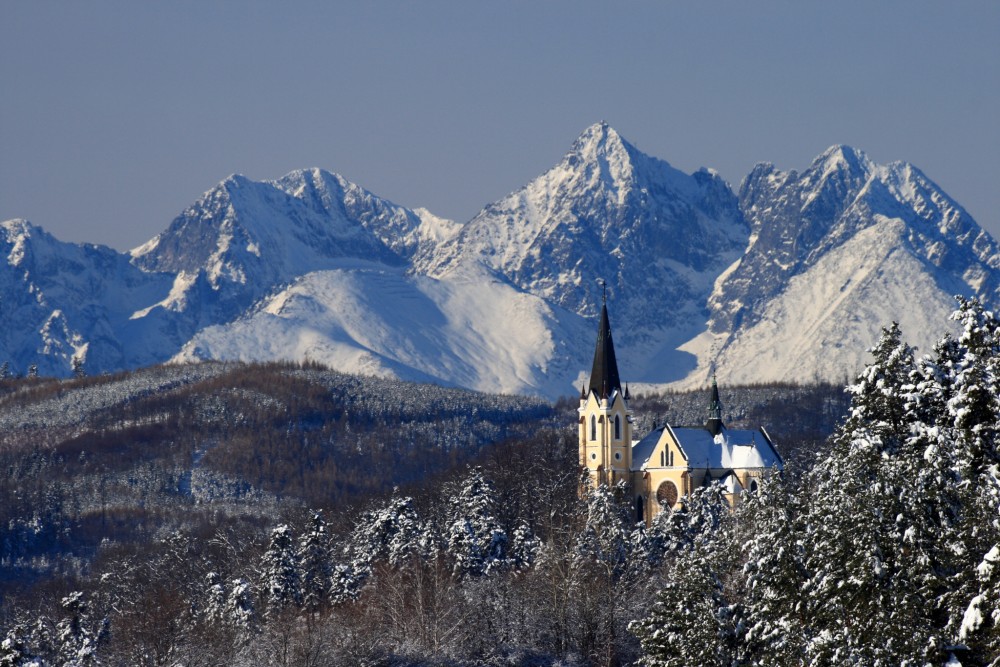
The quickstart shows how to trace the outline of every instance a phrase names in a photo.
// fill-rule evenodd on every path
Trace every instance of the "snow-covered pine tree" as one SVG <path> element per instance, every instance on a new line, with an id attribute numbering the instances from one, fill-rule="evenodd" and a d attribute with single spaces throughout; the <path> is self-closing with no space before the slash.
<path id="1" fill-rule="evenodd" d="M 484 477 L 481 470 L 476 467 L 451 496 L 448 514 L 448 551 L 455 563 L 454 568 L 456 574 L 471 576 L 486 575 L 505 568 L 509 565 L 507 555 L 509 539 L 496 518 L 493 505 L 495 495 L 492 483 Z"/>
<path id="2" fill-rule="evenodd" d="M 285 524 L 281 524 L 272 531 L 269 545 L 263 557 L 261 566 L 263 591 L 268 616 L 275 616 L 292 606 L 299 606 L 302 602 L 299 565 L 295 550 L 291 529 Z"/>
<path id="3" fill-rule="evenodd" d="M 954 430 L 955 465 L 960 479 L 959 496 L 962 518 L 957 538 L 949 547 L 960 556 L 965 567 L 956 568 L 957 584 L 948 602 L 949 617 L 948 628 L 959 643 L 968 647 L 965 659 L 976 664 L 1000 665 L 1000 442 L 1000 320 L 977 301 L 960 299 L 960 305 L 953 318 L 960 322 L 962 330 L 958 340 L 960 353 L 951 368 L 952 392 L 947 404 L 947 421 Z"/>
<path id="4" fill-rule="evenodd" d="M 368 569 L 363 564 L 359 566 L 341 564 L 333 565 L 330 578 L 329 597 L 331 604 L 337 604 L 357 600 L 368 576 Z"/>
<path id="5" fill-rule="evenodd" d="M 639 640 L 643 653 L 640 663 L 649 667 L 679 667 L 692 665 L 729 667 L 735 663 L 741 631 L 740 609 L 726 585 L 739 559 L 732 537 L 733 521 L 721 487 L 717 484 L 696 491 L 676 520 L 664 523 L 670 532 L 664 535 L 663 544 L 679 545 L 664 565 L 664 585 L 657 594 L 651 612 L 644 618 L 629 625 L 629 629 Z"/>
<path id="6" fill-rule="evenodd" d="M 624 483 L 620 483 L 613 488 L 603 484 L 588 488 L 581 502 L 585 521 L 574 542 L 570 562 L 572 601 L 577 619 L 575 627 L 582 652 L 595 663 L 611 664 L 626 651 L 634 650 L 634 643 L 628 632 L 628 624 L 644 606 L 647 596 L 652 594 L 647 542 L 644 527 L 633 525 L 633 515 Z"/>
<path id="7" fill-rule="evenodd" d="M 57 652 L 59 663 L 62 667 L 91 667 L 100 664 L 97 653 L 98 648 L 108 636 L 109 626 L 107 618 L 95 623 L 91 618 L 89 605 L 85 600 L 82 592 L 76 591 L 63 598 L 60 604 L 66 615 L 56 626 Z"/>
<path id="8" fill-rule="evenodd" d="M 253 598 L 254 598 L 252 586 L 249 582 L 241 578 L 234 578 L 231 583 L 230 591 L 226 603 L 225 614 L 227 621 L 236 632 L 239 642 L 245 642 L 256 632 L 258 625 L 258 620 Z"/>
<path id="9" fill-rule="evenodd" d="M 743 538 L 736 541 L 743 553 L 743 633 L 739 639 L 741 659 L 751 665 L 765 667 L 782 667 L 803 662 L 807 623 L 800 604 L 802 586 L 806 578 L 804 562 L 803 528 L 798 496 L 790 492 L 787 483 L 775 474 L 762 479 L 757 494 L 745 494 L 736 514 L 736 523 Z"/>
<path id="10" fill-rule="evenodd" d="M 378 561 L 385 561 L 392 565 L 398 565 L 413 554 L 421 554 L 429 545 L 423 544 L 424 527 L 415 509 L 413 498 L 393 496 L 383 508 L 363 513 L 351 535 L 349 551 L 360 565 L 368 566 Z"/>
<path id="11" fill-rule="evenodd" d="M 616 499 L 624 494 L 624 484 L 620 483 L 614 490 L 603 484 L 590 489 L 585 497 L 586 509 L 586 522 L 577 540 L 575 560 L 579 568 L 589 563 L 596 565 L 606 571 L 609 579 L 616 580 L 624 574 L 630 563 L 632 548 L 635 544 L 632 535 L 631 514 L 630 509 Z"/>
<path id="12" fill-rule="evenodd" d="M 300 537 L 297 555 L 301 576 L 302 603 L 305 608 L 314 612 L 328 604 L 333 569 L 330 554 L 329 537 L 326 524 L 320 512 L 311 512 L 309 529 Z"/>
<path id="13" fill-rule="evenodd" d="M 511 565 L 517 572 L 531 568 L 534 564 L 542 544 L 527 523 L 522 522 L 515 530 L 512 538 L 509 559 Z"/>
<path id="14" fill-rule="evenodd" d="M 205 597 L 202 610 L 202 618 L 207 622 L 213 624 L 224 624 L 226 617 L 226 592 L 220 575 L 216 572 L 212 571 L 207 574 L 205 580 L 206 584 Z"/>
<path id="15" fill-rule="evenodd" d="M 915 367 L 913 349 L 904 343 L 898 326 L 894 323 L 882 336 L 872 351 L 874 359 L 848 389 L 853 399 L 848 418 L 834 436 L 830 454 L 812 470 L 807 480 L 810 497 L 806 518 L 807 538 L 806 568 L 809 574 L 804 587 L 813 640 L 806 647 L 811 660 L 837 663 L 849 661 L 898 663 L 925 650 L 929 639 L 926 625 L 917 623 L 921 609 L 910 582 L 901 576 L 896 561 L 900 546 L 896 540 L 896 520 L 902 508 L 898 500 L 901 485 L 910 483 L 894 475 L 887 463 L 900 453 L 911 431 L 906 397 Z"/>
<path id="16" fill-rule="evenodd" d="M 29 628 L 21 624 L 17 624 L 8 630 L 5 637 L 0 642 L 0 667 L 45 667 L 45 663 L 34 652 L 31 645 L 31 634 Z"/>
<path id="17" fill-rule="evenodd" d="M 730 516 L 730 506 L 720 485 L 714 484 L 707 487 L 695 488 L 690 497 L 684 499 L 679 507 L 672 510 L 666 506 L 654 517 L 646 534 L 646 554 L 651 567 L 657 567 L 667 560 L 679 557 L 685 552 L 693 548 L 697 539 L 705 539 L 705 535 L 710 535 Z"/>

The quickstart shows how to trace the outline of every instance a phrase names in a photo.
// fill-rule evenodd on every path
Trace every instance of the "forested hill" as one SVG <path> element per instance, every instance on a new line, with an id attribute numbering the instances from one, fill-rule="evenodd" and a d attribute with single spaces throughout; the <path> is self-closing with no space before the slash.
<path id="1" fill-rule="evenodd" d="M 216 647 L 218 660 L 255 660 L 239 635 L 205 635 L 206 590 L 257 607 L 257 627 L 264 622 L 269 546 L 282 526 L 290 527 L 276 539 L 304 539 L 315 530 L 308 509 L 321 511 L 325 567 L 340 567 L 325 574 L 324 610 L 334 598 L 349 603 L 361 590 L 381 598 L 392 577 L 371 583 L 378 559 L 397 557 L 376 549 L 411 549 L 413 539 L 451 559 L 456 507 L 468 505 L 488 513 L 505 568 L 527 567 L 539 540 L 573 540 L 589 510 L 577 504 L 576 399 L 551 404 L 535 398 L 491 394 L 340 373 L 314 365 L 208 363 L 151 367 L 129 373 L 71 379 L 25 378 L 0 380 L 0 630 L 26 638 L 38 654 L 57 655 L 58 620 L 70 613 L 109 664 L 129 664 L 161 641 L 188 656 Z M 786 458 L 810 462 L 846 409 L 847 395 L 835 386 L 764 385 L 721 389 L 730 425 L 766 426 Z M 637 435 L 659 422 L 694 423 L 703 418 L 708 396 L 703 390 L 633 397 Z M 453 596 L 472 592 L 446 569 L 434 574 Z M 362 625 L 399 623 L 400 633 L 422 633 L 402 619 L 351 617 Z M 598 650 L 602 634 L 587 638 L 563 637 L 579 650 Z M 470 610 L 450 597 L 440 613 L 459 616 Z M 614 641 L 624 656 L 635 649 L 635 640 L 623 635 Z M 22 623 L 42 618 L 51 631 L 23 630 Z M 107 616 L 112 634 L 101 635 L 100 623 Z M 419 514 L 422 533 L 408 533 Z"/>
<path id="2" fill-rule="evenodd" d="M 476 460 L 485 445 L 506 440 L 525 440 L 547 429 L 563 429 L 573 438 L 576 403 L 572 399 L 552 405 L 537 398 L 488 394 L 378 378 L 347 375 L 316 366 L 206 363 L 158 366 L 128 373 L 72 379 L 25 378 L 0 381 L 0 551 L 6 579 L 31 579 L 30 573 L 53 574 L 65 567 L 83 568 L 100 543 L 147 542 L 168 529 L 208 531 L 223 521 L 248 521 L 260 529 L 303 507 L 335 510 L 388 494 L 395 487 L 413 487 Z M 801 446 L 811 450 L 829 434 L 847 404 L 841 387 L 811 386 L 723 387 L 727 413 L 735 425 L 767 425 L 786 458 Z M 676 423 L 691 423 L 702 418 L 708 395 L 696 391 L 634 397 L 637 434 L 666 418 Z"/>
<path id="3" fill-rule="evenodd" d="M 0 382 L 0 551 L 5 579 L 22 579 L 53 567 L 81 567 L 101 542 L 146 542 L 169 530 L 209 531 L 225 521 L 249 521 L 257 525 L 271 525 L 284 513 L 300 507 L 333 508 L 390 492 L 394 486 L 415 483 L 470 460 L 486 444 L 533 432 L 554 419 L 554 408 L 540 399 L 486 394 L 397 381 L 346 375 L 324 369 L 287 365 L 202 364 L 154 367 L 126 374 L 68 380 L 25 378 Z"/>

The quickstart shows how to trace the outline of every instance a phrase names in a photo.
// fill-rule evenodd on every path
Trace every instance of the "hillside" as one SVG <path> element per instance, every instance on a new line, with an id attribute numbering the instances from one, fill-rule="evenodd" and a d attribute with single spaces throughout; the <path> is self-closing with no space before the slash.
<path id="1" fill-rule="evenodd" d="M 387 494 L 394 486 L 418 483 L 474 458 L 483 446 L 528 433 L 554 422 L 553 408 L 538 399 L 487 394 L 374 378 L 345 375 L 316 367 L 287 365 L 198 364 L 154 367 L 120 375 L 72 380 L 28 379 L 0 381 L 0 556 L 7 585 L 60 573 L 81 575 L 101 544 L 144 544 L 176 529 L 213 532 L 227 525 L 267 525 L 284 514 L 305 507 L 343 509 L 346 505 Z"/>

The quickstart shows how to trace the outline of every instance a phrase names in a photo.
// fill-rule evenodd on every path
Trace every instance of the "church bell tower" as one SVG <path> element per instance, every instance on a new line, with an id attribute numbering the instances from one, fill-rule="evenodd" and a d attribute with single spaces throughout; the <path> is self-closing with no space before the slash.
<path id="1" fill-rule="evenodd" d="M 579 412 L 579 451 L 581 468 L 585 469 L 594 485 L 605 484 L 611 486 L 622 480 L 629 481 L 632 462 L 631 445 L 632 441 L 631 412 L 628 407 L 628 389 L 622 390 L 615 354 L 608 314 L 605 290 L 599 322 L 597 341 L 589 384 L 584 386 L 581 392 Z"/>

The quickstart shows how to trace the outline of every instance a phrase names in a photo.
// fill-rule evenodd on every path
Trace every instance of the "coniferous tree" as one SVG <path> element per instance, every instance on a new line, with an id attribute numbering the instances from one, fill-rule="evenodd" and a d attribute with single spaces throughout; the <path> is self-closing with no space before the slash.
<path id="1" fill-rule="evenodd" d="M 649 616 L 630 624 L 629 629 L 638 639 L 643 650 L 641 663 L 649 667 L 678 667 L 692 665 L 730 667 L 738 656 L 738 642 L 742 632 L 741 611 L 738 603 L 727 589 L 727 582 L 736 564 L 735 550 L 730 548 L 733 528 L 732 516 L 720 485 L 714 484 L 709 487 L 696 490 L 688 500 L 681 516 L 667 524 L 675 532 L 667 541 L 682 545 L 665 566 L 664 584 L 657 594 Z"/>
<path id="2" fill-rule="evenodd" d="M 805 562 L 808 575 L 804 588 L 813 639 L 806 647 L 811 660 L 839 662 L 891 663 L 920 655 L 933 645 L 932 633 L 925 617 L 926 610 L 901 564 L 897 523 L 905 507 L 900 501 L 902 488 L 912 482 L 897 475 L 898 459 L 905 454 L 912 421 L 907 400 L 916 367 L 912 348 L 904 343 L 898 325 L 892 324 L 872 351 L 874 359 L 850 388 L 852 403 L 849 417 L 834 436 L 830 454 L 813 469 L 808 478 L 810 501 L 806 518 L 808 547 Z"/>
<path id="3" fill-rule="evenodd" d="M 18 624 L 8 630 L 5 637 L 0 642 L 0 667 L 45 667 L 44 663 L 41 658 L 36 655 L 31 645 L 31 634 L 29 629 L 23 625 Z"/>
<path id="4" fill-rule="evenodd" d="M 253 590 L 251 584 L 242 578 L 232 579 L 230 590 L 226 604 L 226 617 L 227 621 L 236 633 L 240 642 L 247 642 L 255 633 L 258 626 L 258 619 L 253 599 Z"/>
<path id="5" fill-rule="evenodd" d="M 58 659 L 63 667 L 89 667 L 100 664 L 97 653 L 99 647 L 108 636 L 109 626 L 107 618 L 95 623 L 90 616 L 90 606 L 85 600 L 82 592 L 77 591 L 62 599 L 61 606 L 66 615 L 57 623 L 55 635 Z"/>
<path id="6" fill-rule="evenodd" d="M 385 560 L 392 565 L 400 564 L 413 554 L 421 553 L 428 545 L 424 544 L 424 527 L 415 509 L 413 499 L 409 497 L 399 497 L 393 496 L 383 508 L 366 512 L 360 518 L 351 536 L 350 543 L 350 551 L 358 562 L 365 565 L 370 565 L 377 561 Z"/>
<path id="7" fill-rule="evenodd" d="M 299 575 L 299 565 L 295 551 L 291 530 L 287 525 L 281 524 L 272 531 L 270 542 L 262 562 L 263 586 L 268 616 L 278 615 L 289 607 L 301 605 L 302 597 Z"/>
<path id="8" fill-rule="evenodd" d="M 961 353 L 951 366 L 952 394 L 947 403 L 947 420 L 954 430 L 957 474 L 961 481 L 959 495 L 962 517 L 958 538 L 952 546 L 968 566 L 955 569 L 958 583 L 949 599 L 949 629 L 961 644 L 969 646 L 969 658 L 993 665 L 1000 664 L 1000 441 L 1000 320 L 977 301 L 960 300 L 960 306 L 954 317 L 960 323 L 962 331 L 957 342 Z"/>
<path id="9" fill-rule="evenodd" d="M 744 494 L 736 515 L 736 523 L 746 535 L 742 542 L 743 570 L 743 621 L 745 626 L 740 642 L 740 653 L 747 664 L 773 667 L 801 664 L 804 658 L 804 647 L 808 624 L 800 604 L 802 586 L 806 578 L 801 510 L 798 496 L 790 492 L 786 482 L 773 475 L 762 480 L 757 494 Z"/>
<path id="10" fill-rule="evenodd" d="M 455 571 L 459 574 L 473 576 L 489 574 L 507 567 L 508 537 L 496 518 L 493 505 L 495 494 L 492 483 L 484 477 L 481 470 L 477 468 L 472 471 L 452 496 L 448 518 L 448 551 L 455 561 Z"/>
<path id="11" fill-rule="evenodd" d="M 329 545 L 329 537 L 326 524 L 319 512 L 312 512 L 308 529 L 300 539 L 297 556 L 301 574 L 301 593 L 303 606 L 310 611 L 315 611 L 326 605 L 329 599 L 329 592 L 331 584 L 332 566 Z"/>

